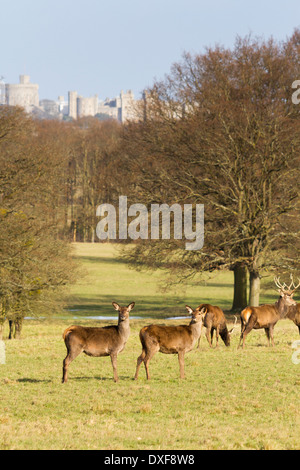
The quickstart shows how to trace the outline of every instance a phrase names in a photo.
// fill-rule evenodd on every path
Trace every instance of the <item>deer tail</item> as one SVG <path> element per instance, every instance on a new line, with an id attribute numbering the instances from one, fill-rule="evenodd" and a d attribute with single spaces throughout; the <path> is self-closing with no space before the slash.
<path id="1" fill-rule="evenodd" d="M 66 337 L 70 334 L 68 333 L 72 332 L 75 328 L 76 330 L 76 326 L 75 325 L 68 327 L 63 333 L 63 338 L 65 341 Z"/>

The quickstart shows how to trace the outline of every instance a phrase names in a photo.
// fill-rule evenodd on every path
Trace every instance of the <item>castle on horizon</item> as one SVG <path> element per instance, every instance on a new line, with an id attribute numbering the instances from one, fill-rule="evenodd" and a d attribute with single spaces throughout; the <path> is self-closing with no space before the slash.
<path id="1" fill-rule="evenodd" d="M 115 119 L 121 122 L 125 122 L 127 120 L 134 119 L 134 108 L 135 102 L 134 95 L 130 89 L 125 94 L 122 90 L 119 96 L 113 99 L 106 98 L 104 101 L 100 101 L 97 94 L 91 97 L 83 97 L 79 95 L 77 91 L 68 91 L 68 99 L 66 102 L 63 96 L 59 96 L 57 101 L 47 99 L 39 100 L 39 86 L 30 82 L 30 75 L 20 75 L 18 84 L 5 84 L 0 78 L 0 105 L 19 106 L 24 108 L 26 112 L 32 114 L 38 118 L 43 119 L 75 119 L 89 116 L 96 117 L 100 119 Z"/>

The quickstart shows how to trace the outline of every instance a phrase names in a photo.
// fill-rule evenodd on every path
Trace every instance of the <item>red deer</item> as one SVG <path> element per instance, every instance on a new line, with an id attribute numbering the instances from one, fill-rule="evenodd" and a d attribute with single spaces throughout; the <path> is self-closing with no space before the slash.
<path id="1" fill-rule="evenodd" d="M 236 325 L 237 319 L 235 315 L 235 322 L 232 329 L 228 330 L 224 313 L 222 309 L 217 306 L 213 306 L 209 304 L 202 304 L 198 307 L 201 309 L 204 309 L 205 313 L 203 320 L 203 324 L 206 328 L 206 338 L 211 348 L 212 344 L 214 331 L 216 331 L 216 347 L 218 347 L 219 335 L 220 335 L 223 341 L 226 346 L 230 346 L 230 339 Z M 199 337 L 198 349 L 200 345 L 200 339 Z"/>
<path id="2" fill-rule="evenodd" d="M 142 354 L 138 357 L 135 378 L 137 379 L 140 366 L 142 362 L 144 362 L 147 379 L 150 380 L 149 367 L 149 362 L 155 353 L 159 351 L 166 354 L 178 354 L 179 365 L 180 369 L 180 378 L 184 378 L 184 357 L 185 353 L 191 351 L 199 338 L 201 334 L 202 323 L 204 312 L 199 307 L 194 310 L 188 306 L 185 307 L 192 316 L 192 319 L 189 325 L 168 326 L 160 325 L 153 325 L 146 326 L 140 330 L 140 339 L 142 346 Z"/>
<path id="3" fill-rule="evenodd" d="M 67 349 L 67 355 L 63 362 L 63 374 L 62 383 L 67 382 L 68 370 L 69 364 L 82 352 L 90 356 L 97 357 L 110 356 L 112 364 L 114 377 L 114 381 L 118 382 L 117 365 L 117 355 L 124 349 L 130 333 L 129 318 L 129 314 L 136 302 L 131 303 L 126 307 L 120 307 L 116 302 L 112 302 L 113 307 L 119 312 L 118 321 L 118 325 L 102 327 L 93 327 L 71 326 L 64 331 L 63 336 Z"/>
<path id="4" fill-rule="evenodd" d="M 288 287 L 286 284 L 280 285 L 279 278 L 275 278 L 274 280 L 280 294 L 280 297 L 274 305 L 270 305 L 268 304 L 257 307 L 247 306 L 241 313 L 241 333 L 239 347 L 243 341 L 243 349 L 244 347 L 247 334 L 253 329 L 259 329 L 264 328 L 267 336 L 269 347 L 270 345 L 270 338 L 272 342 L 272 346 L 274 346 L 274 339 L 273 335 L 274 327 L 278 321 L 287 315 L 290 307 L 296 305 L 296 302 L 292 298 L 295 291 L 299 287 L 300 283 L 291 290 L 292 284 Z"/>
<path id="5" fill-rule="evenodd" d="M 286 317 L 287 318 L 293 321 L 298 328 L 299 330 L 299 335 L 300 333 L 300 303 L 297 303 L 297 304 L 290 307 L 288 313 Z"/>

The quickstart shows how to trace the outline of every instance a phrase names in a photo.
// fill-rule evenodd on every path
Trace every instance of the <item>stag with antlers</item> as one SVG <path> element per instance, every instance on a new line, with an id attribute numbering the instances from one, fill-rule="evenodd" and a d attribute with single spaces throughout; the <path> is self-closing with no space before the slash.
<path id="1" fill-rule="evenodd" d="M 269 345 L 270 345 L 270 338 L 273 346 L 274 346 L 274 336 L 273 338 L 274 327 L 279 320 L 287 316 L 288 313 L 291 306 L 296 306 L 296 302 L 293 300 L 293 296 L 296 290 L 300 285 L 300 280 L 296 287 L 291 274 L 291 283 L 288 287 L 285 283 L 281 284 L 279 278 L 275 277 L 274 280 L 276 286 L 280 294 L 279 298 L 274 305 L 264 305 L 257 307 L 247 306 L 241 313 L 241 334 L 238 348 L 242 343 L 244 349 L 246 337 L 251 330 L 264 328 L 267 336 Z"/>

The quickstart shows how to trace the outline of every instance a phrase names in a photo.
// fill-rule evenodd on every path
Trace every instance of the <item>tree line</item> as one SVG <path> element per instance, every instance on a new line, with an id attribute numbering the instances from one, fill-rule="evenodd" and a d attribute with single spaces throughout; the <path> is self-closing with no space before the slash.
<path id="1" fill-rule="evenodd" d="M 19 108 L 0 106 L 0 324 L 7 318 L 13 317 L 16 335 L 26 314 L 41 314 L 49 309 L 58 308 L 61 290 L 76 279 L 76 270 L 70 242 L 99 242 L 95 234 L 98 221 L 96 210 L 100 203 L 110 203 L 117 207 L 119 195 L 127 195 L 128 203 L 159 204 L 205 204 L 205 246 L 199 251 L 186 251 L 184 239 L 137 240 L 124 243 L 123 258 L 137 268 L 155 269 L 164 268 L 170 275 L 170 282 L 187 281 L 198 275 L 231 269 L 234 273 L 233 309 L 258 304 L 260 280 L 264 274 L 296 272 L 299 267 L 299 190 L 300 108 L 291 102 L 292 84 L 300 75 L 300 31 L 296 29 L 292 36 L 281 42 L 251 38 L 238 38 L 232 50 L 217 46 L 195 56 L 186 52 L 165 78 L 145 90 L 144 98 L 137 106 L 138 119 L 125 124 L 88 118 L 70 122 L 33 120 Z M 251 294 L 247 298 L 248 277 Z"/>

